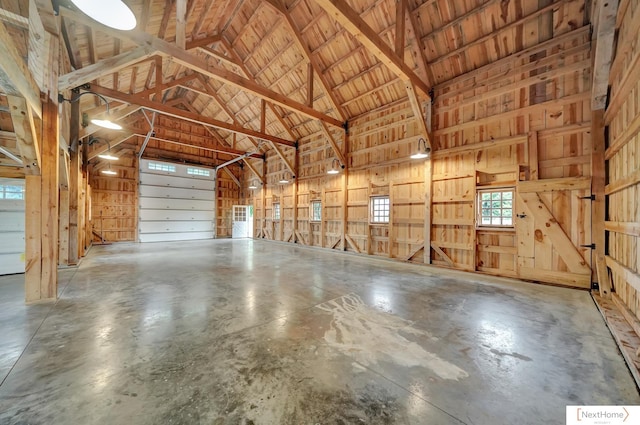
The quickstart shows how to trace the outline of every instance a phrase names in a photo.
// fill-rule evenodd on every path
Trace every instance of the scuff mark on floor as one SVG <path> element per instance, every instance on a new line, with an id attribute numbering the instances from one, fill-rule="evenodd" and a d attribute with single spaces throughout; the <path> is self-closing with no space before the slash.
<path id="1" fill-rule="evenodd" d="M 423 367 L 431 370 L 440 378 L 450 380 L 458 380 L 468 377 L 468 373 L 457 366 L 439 357 L 435 354 L 427 351 L 417 343 L 406 338 L 403 334 L 434 339 L 427 331 L 416 329 L 411 322 L 394 315 L 367 306 L 360 297 L 354 294 L 349 294 L 316 306 L 321 310 L 333 315 L 330 327 L 325 333 L 324 340 L 332 347 L 353 358 L 358 362 L 366 366 L 371 366 L 383 361 L 392 362 L 399 365 L 409 367 Z"/>

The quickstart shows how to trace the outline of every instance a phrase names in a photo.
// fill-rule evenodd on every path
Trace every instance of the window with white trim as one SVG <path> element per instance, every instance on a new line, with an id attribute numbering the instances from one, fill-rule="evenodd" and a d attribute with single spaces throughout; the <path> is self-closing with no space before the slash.
<path id="1" fill-rule="evenodd" d="M 158 163 L 150 162 L 148 164 L 148 169 L 151 170 L 159 171 L 172 172 L 176 172 L 176 168 L 174 165 Z"/>
<path id="2" fill-rule="evenodd" d="M 477 195 L 477 223 L 478 227 L 488 227 L 513 228 L 514 192 L 514 188 L 505 188 L 501 189 L 486 189 L 478 190 Z"/>
<path id="3" fill-rule="evenodd" d="M 12 185 L 6 184 L 4 185 L 0 185 L 0 199 L 15 200 L 24 200 L 24 187 L 19 185 Z"/>
<path id="4" fill-rule="evenodd" d="M 390 215 L 390 205 L 389 196 L 375 196 L 370 198 L 370 222 L 375 224 L 376 223 L 388 223 Z"/>
<path id="5" fill-rule="evenodd" d="M 319 200 L 313 200 L 315 201 L 311 201 L 310 208 L 310 221 L 314 222 L 318 222 L 321 221 L 322 217 L 322 210 L 321 201 Z"/>
<path id="6" fill-rule="evenodd" d="M 209 177 L 210 175 L 210 171 L 205 169 L 195 168 L 191 167 L 187 167 L 187 174 L 191 175 L 204 176 Z"/>
<path id="7" fill-rule="evenodd" d="M 276 220 L 280 220 L 280 215 L 281 217 L 280 210 L 280 203 L 274 203 L 273 206 L 273 219 Z"/>

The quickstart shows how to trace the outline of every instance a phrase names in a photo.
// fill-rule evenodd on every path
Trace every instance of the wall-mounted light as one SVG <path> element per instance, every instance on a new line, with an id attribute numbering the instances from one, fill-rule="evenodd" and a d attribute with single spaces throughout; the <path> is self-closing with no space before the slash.
<path id="1" fill-rule="evenodd" d="M 136 18 L 132 10 L 121 0 L 100 1 L 94 0 L 70 0 L 74 5 L 84 13 L 96 21 L 106 26 L 119 30 L 131 30 L 135 28 L 137 24 Z"/>
<path id="2" fill-rule="evenodd" d="M 117 173 L 117 172 L 111 169 L 111 163 L 107 163 L 109 164 L 107 169 L 103 169 L 101 172 L 102 174 L 109 175 L 116 175 Z"/>
<path id="3" fill-rule="evenodd" d="M 279 181 L 280 184 L 287 184 L 291 181 L 289 180 L 295 179 L 295 176 L 294 176 L 289 173 L 285 173 L 281 179 Z"/>
<path id="4" fill-rule="evenodd" d="M 431 148 L 427 146 L 426 140 L 423 138 L 419 138 L 418 141 L 418 147 L 416 153 L 415 153 L 410 157 L 413 159 L 421 159 L 426 158 L 430 156 Z"/>
<path id="5" fill-rule="evenodd" d="M 257 189 L 258 187 L 254 179 L 250 182 L 250 186 L 249 184 L 248 189 L 253 190 Z"/>
<path id="6" fill-rule="evenodd" d="M 108 141 L 104 140 L 94 137 L 90 137 L 87 143 L 88 147 L 96 143 L 103 142 L 107 144 L 108 148 L 107 152 L 98 155 L 99 158 L 112 161 L 118 160 L 119 158 L 111 154 L 111 149 L 110 144 Z"/>
<path id="7" fill-rule="evenodd" d="M 331 164 L 331 168 L 327 171 L 327 175 L 328 174 L 334 175 L 339 173 L 341 169 L 344 169 L 345 167 L 344 165 L 340 163 L 338 159 L 334 158 Z"/>
<path id="8" fill-rule="evenodd" d="M 109 103 L 107 99 L 103 96 L 97 93 L 89 91 L 84 92 L 80 93 L 70 99 L 64 98 L 62 94 L 58 94 L 58 100 L 60 103 L 64 101 L 70 102 L 77 102 L 82 95 L 88 94 L 92 94 L 104 101 L 106 108 L 106 114 L 108 118 L 110 113 L 109 108 Z M 114 130 L 122 130 L 122 126 L 108 119 L 95 119 L 91 119 L 92 123 L 101 127 Z"/>

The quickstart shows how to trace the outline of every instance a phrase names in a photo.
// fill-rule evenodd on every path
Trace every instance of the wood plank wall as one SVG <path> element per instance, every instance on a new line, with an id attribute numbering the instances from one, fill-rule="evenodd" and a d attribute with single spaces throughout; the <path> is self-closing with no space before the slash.
<path id="1" fill-rule="evenodd" d="M 114 176 L 102 174 L 98 171 L 90 173 L 91 199 L 92 206 L 91 223 L 93 232 L 93 240 L 98 242 L 101 238 L 109 242 L 135 241 L 137 236 L 138 183 L 138 174 L 137 158 L 131 155 L 122 157 L 113 162 L 112 169 L 119 174 Z"/>
<path id="2" fill-rule="evenodd" d="M 606 263 L 611 272 L 613 284 L 613 300 L 637 333 L 640 329 L 640 105 L 637 101 L 640 97 L 640 4 L 635 1 L 620 1 L 618 20 L 619 27 L 617 47 L 610 75 L 610 96 L 605 115 L 605 123 L 608 127 L 608 146 L 605 153 L 608 180 L 605 190 L 608 206 L 605 226 L 607 237 Z"/>
<path id="3" fill-rule="evenodd" d="M 577 21 L 566 17 L 586 16 L 581 2 L 569 2 L 534 24 L 529 33 L 539 38 L 537 42 L 526 41 L 524 50 L 435 87 L 433 125 L 435 151 L 428 166 L 408 158 L 416 148 L 419 135 L 409 103 L 401 101 L 351 120 L 347 142 L 339 140 L 348 160 L 348 172 L 335 176 L 325 175 L 334 155 L 321 133 L 301 141 L 299 151 L 287 150 L 288 159 L 299 168 L 296 184 L 278 185 L 277 178 L 285 169 L 279 158 L 271 154 L 267 156 L 267 186 L 260 190 L 246 191 L 247 202 L 254 204 L 256 237 L 388 257 L 404 261 L 425 262 L 446 267 L 586 288 L 591 286 L 591 251 L 586 245 L 591 244 L 590 168 L 591 138 L 590 81 L 591 51 L 589 25 L 586 18 Z M 522 215 L 512 230 L 476 229 L 476 190 L 490 187 L 513 187 L 518 201 L 514 212 Z M 375 195 L 388 195 L 391 202 L 391 220 L 389 224 L 373 225 L 369 222 L 369 199 Z M 322 221 L 309 221 L 310 203 L 314 200 L 322 201 Z M 280 203 L 281 219 L 273 220 L 273 206 Z M 253 176 L 245 172 L 246 186 Z"/>

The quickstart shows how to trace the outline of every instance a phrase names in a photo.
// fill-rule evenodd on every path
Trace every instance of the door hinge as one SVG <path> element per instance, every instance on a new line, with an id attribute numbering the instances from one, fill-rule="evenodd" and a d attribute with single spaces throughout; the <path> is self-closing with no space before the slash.
<path id="1" fill-rule="evenodd" d="M 596 249 L 596 245 L 597 244 L 594 243 L 590 244 L 580 245 L 580 247 L 582 247 L 589 248 L 593 250 Z"/>
<path id="2" fill-rule="evenodd" d="M 579 198 L 582 199 L 588 199 L 592 201 L 595 201 L 596 200 L 596 196 L 595 194 L 591 194 L 591 195 Z"/>

